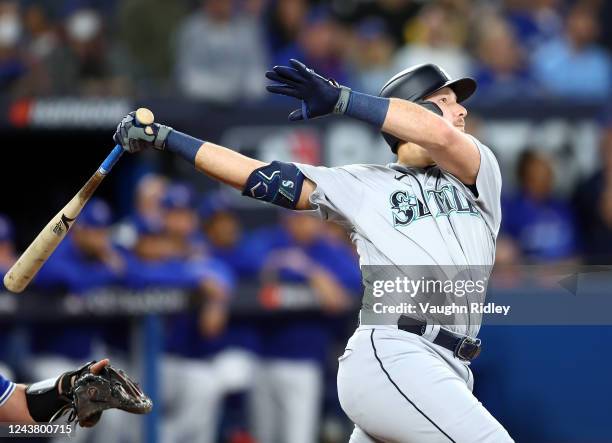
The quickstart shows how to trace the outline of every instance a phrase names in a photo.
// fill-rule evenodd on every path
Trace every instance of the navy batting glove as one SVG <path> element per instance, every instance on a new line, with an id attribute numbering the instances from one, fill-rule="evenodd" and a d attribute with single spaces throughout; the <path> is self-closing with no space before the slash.
<path id="1" fill-rule="evenodd" d="M 277 83 L 266 87 L 269 92 L 293 97 L 302 101 L 302 107 L 290 113 L 289 120 L 293 121 L 310 119 L 334 113 L 343 114 L 346 110 L 351 92 L 349 88 L 339 85 L 334 79 L 327 79 L 316 73 L 297 60 L 290 59 L 291 67 L 283 66 L 275 66 L 272 71 L 266 71 L 266 77 Z"/>

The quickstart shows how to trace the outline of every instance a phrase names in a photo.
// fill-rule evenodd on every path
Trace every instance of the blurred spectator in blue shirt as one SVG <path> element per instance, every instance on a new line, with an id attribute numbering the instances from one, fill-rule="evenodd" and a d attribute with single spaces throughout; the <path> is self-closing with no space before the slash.
<path id="1" fill-rule="evenodd" d="M 124 260 L 110 242 L 109 229 L 112 219 L 110 207 L 102 200 L 93 197 L 86 205 L 68 235 L 41 269 L 33 283 L 40 289 L 63 290 L 74 296 L 86 297 L 88 292 L 95 289 L 117 285 L 122 282 L 125 268 Z M 70 370 L 86 361 L 99 358 L 94 347 L 101 332 L 99 325 L 91 323 L 90 319 L 71 319 L 70 322 L 59 323 L 53 322 L 36 324 L 30 330 L 31 349 L 34 354 L 31 366 L 33 379 L 43 379 L 53 377 L 59 372 Z M 109 436 L 104 431 L 104 426 L 79 433 L 76 441 L 100 437 L 105 441 Z"/>
<path id="2" fill-rule="evenodd" d="M 177 254 L 187 259 L 195 259 L 201 257 L 204 252 L 203 238 L 198 230 L 198 217 L 196 209 L 196 195 L 194 189 L 189 185 L 185 183 L 173 183 L 166 188 L 165 193 L 160 202 L 161 204 L 163 216 L 162 224 L 165 233 L 174 244 L 177 249 Z"/>
<path id="3" fill-rule="evenodd" d="M 395 74 L 393 64 L 393 56 L 395 48 L 394 42 L 387 29 L 385 22 L 381 18 L 370 17 L 360 22 L 356 29 L 352 61 L 355 80 L 355 89 L 374 95 L 378 95 L 383 85 Z"/>
<path id="4" fill-rule="evenodd" d="M 565 32 L 563 36 L 541 45 L 532 55 L 532 69 L 536 78 L 544 89 L 555 95 L 577 99 L 604 99 L 610 96 L 612 89 L 612 67 L 610 55 L 605 49 L 596 43 L 600 31 L 597 19 L 591 7 L 584 3 L 579 3 L 570 10 L 565 22 Z"/>
<path id="5" fill-rule="evenodd" d="M 211 256 L 227 264 L 242 279 L 254 279 L 260 266 L 261 257 L 254 248 L 250 247 L 253 235 L 244 235 L 242 224 L 231 203 L 230 196 L 225 192 L 219 191 L 207 195 L 202 201 L 198 209 L 203 233 L 205 237 L 207 253 Z"/>
<path id="6" fill-rule="evenodd" d="M 178 31 L 177 44 L 176 78 L 181 92 L 191 98 L 208 100 L 221 103 L 231 103 L 241 99 L 258 98 L 264 95 L 265 78 L 262 74 L 267 67 L 267 52 L 262 33 L 261 23 L 250 16 L 237 13 L 235 1 L 229 0 L 203 0 L 201 9 L 185 20 Z"/>
<path id="7" fill-rule="evenodd" d="M 438 64 L 448 72 L 450 76 L 454 78 L 469 75 L 472 69 L 472 60 L 464 46 L 467 34 L 467 24 L 463 14 L 454 14 L 448 5 L 436 2 L 426 5 L 411 22 L 406 31 L 408 37 L 406 45 L 399 49 L 395 57 L 395 71 L 398 72 L 415 64 L 430 63 Z"/>
<path id="8" fill-rule="evenodd" d="M 97 198 L 93 198 L 87 204 L 79 216 L 69 234 L 41 269 L 34 281 L 38 286 L 70 291 L 76 293 L 82 293 L 93 288 L 115 284 L 121 281 L 125 266 L 123 259 L 111 242 L 109 233 L 112 220 L 111 210 L 107 203 Z"/>
<path id="9" fill-rule="evenodd" d="M 0 272 L 3 276 L 7 272 L 14 263 L 16 259 L 14 245 L 14 233 L 13 226 L 9 218 L 2 214 L 0 214 Z"/>
<path id="10" fill-rule="evenodd" d="M 229 299 L 235 284 L 235 278 L 231 270 L 222 262 L 196 253 L 191 244 L 196 227 L 194 191 L 185 184 L 170 184 L 161 200 L 163 217 L 161 224 L 143 218 L 135 219 L 139 237 L 129 262 L 128 282 L 130 286 L 139 289 L 175 289 L 193 292 L 197 299 L 199 307 L 190 311 L 173 315 L 167 319 L 165 331 L 165 355 L 162 367 L 165 379 L 173 382 L 162 385 L 162 396 L 168 408 L 162 429 L 162 441 L 198 441 L 209 443 L 216 441 L 217 421 L 220 414 L 221 401 L 227 390 L 234 387 L 228 380 L 231 376 L 218 369 L 213 357 L 227 346 L 227 335 L 224 330 L 226 324 Z M 242 362 L 245 357 L 241 355 L 235 358 Z"/>
<path id="11" fill-rule="evenodd" d="M 358 23 L 365 19 L 376 17 L 382 19 L 385 23 L 395 46 L 402 46 L 406 41 L 406 29 L 422 7 L 427 2 L 411 0 L 377 0 L 373 1 L 357 1 L 347 2 L 344 7 L 336 7 L 335 11 L 344 23 Z M 461 3 L 454 1 L 454 5 Z M 452 2 L 445 2 L 449 4 Z"/>
<path id="12" fill-rule="evenodd" d="M 297 40 L 300 31 L 302 27 L 308 11 L 308 4 L 307 0 L 272 0 L 265 15 L 266 31 L 271 54 L 277 54 Z"/>
<path id="13" fill-rule="evenodd" d="M 506 13 L 507 18 L 521 44 L 530 50 L 539 45 L 559 35 L 563 29 L 563 22 L 560 12 L 562 4 L 562 0 L 536 0 L 527 2 L 507 2 Z"/>
<path id="14" fill-rule="evenodd" d="M 18 82 L 27 72 L 27 67 L 26 62 L 20 51 L 19 45 L 22 37 L 22 23 L 19 6 L 18 2 L 8 1 L 4 1 L 0 3 L 0 90 L 6 91 L 14 87 Z"/>
<path id="15" fill-rule="evenodd" d="M 523 50 L 520 46 L 511 27 L 500 17 L 492 17 L 482 22 L 477 45 L 478 61 L 475 67 L 474 77 L 478 83 L 479 92 L 487 101 L 502 100 L 515 100 L 517 96 L 527 97 L 536 94 L 535 82 L 531 79 Z"/>
<path id="16" fill-rule="evenodd" d="M 320 415 L 324 362 L 333 334 L 324 314 L 316 311 L 317 307 L 328 315 L 345 312 L 352 304 L 351 296 L 355 287 L 360 284 L 355 257 L 346 245 L 327 236 L 321 221 L 307 214 L 292 212 L 283 212 L 283 226 L 257 232 L 257 237 L 264 246 L 258 250 L 264 251 L 261 272 L 263 282 L 262 301 L 270 308 L 290 309 L 290 301 L 282 300 L 282 294 L 303 289 L 312 296 L 312 303 L 295 312 L 286 311 L 261 325 L 262 351 L 253 389 L 253 416 L 255 437 L 260 441 L 274 441 L 282 443 L 315 442 Z M 351 261 L 354 267 L 348 270 L 345 264 Z"/>
<path id="17" fill-rule="evenodd" d="M 502 232 L 509 235 L 517 244 L 525 261 L 533 263 L 548 263 L 566 261 L 573 259 L 576 253 L 576 233 L 572 210 L 569 204 L 553 195 L 553 187 L 554 179 L 552 166 L 549 159 L 542 154 L 528 149 L 521 155 L 518 165 L 518 174 L 521 187 L 515 195 L 504 198 L 502 202 L 503 217 L 502 226 Z"/>
<path id="18" fill-rule="evenodd" d="M 341 31 L 339 25 L 326 6 L 320 6 L 310 9 L 294 43 L 286 47 L 276 54 L 274 58 L 276 65 L 287 65 L 289 59 L 293 58 L 301 61 L 314 70 L 323 73 L 326 77 L 334 79 L 340 83 L 350 83 L 346 66 L 343 56 L 345 39 L 341 37 Z"/>
<path id="19" fill-rule="evenodd" d="M 0 214 L 0 273 L 3 277 L 16 260 L 14 244 L 14 233 L 13 226 L 9 218 L 4 215 Z M 4 373 L 8 367 L 6 363 L 10 358 L 13 346 L 11 333 L 13 324 L 9 323 L 0 322 L 0 343 L 3 343 L 0 347 L 0 372 Z"/>
<path id="20" fill-rule="evenodd" d="M 130 207 L 133 209 L 133 213 L 126 217 L 117 227 L 113 235 L 115 242 L 123 248 L 129 250 L 133 249 L 138 239 L 137 224 L 140 219 L 153 225 L 161 226 L 163 219 L 161 200 L 165 194 L 168 183 L 168 179 L 161 175 L 153 173 L 147 173 L 138 180 Z"/>
<path id="21" fill-rule="evenodd" d="M 612 112 L 602 131 L 600 148 L 601 152 L 600 170 L 580 183 L 576 190 L 574 197 L 575 212 L 579 221 L 583 257 L 586 264 L 597 264 L 606 265 L 612 263 Z"/>

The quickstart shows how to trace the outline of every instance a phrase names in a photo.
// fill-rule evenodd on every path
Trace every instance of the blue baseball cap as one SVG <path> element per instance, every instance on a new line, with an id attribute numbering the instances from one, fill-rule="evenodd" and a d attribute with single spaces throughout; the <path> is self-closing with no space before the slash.
<path id="1" fill-rule="evenodd" d="M 379 36 L 387 34 L 387 28 L 384 20 L 379 17 L 370 17 L 363 20 L 358 24 L 357 29 L 357 34 L 362 38 L 366 40 L 370 40 L 379 37 Z"/>
<path id="2" fill-rule="evenodd" d="M 112 213 L 109 205 L 104 201 L 98 198 L 92 198 L 86 205 L 80 214 L 77 222 L 79 226 L 89 228 L 106 228 L 111 225 L 112 219 Z"/>
<path id="3" fill-rule="evenodd" d="M 195 193 L 192 187 L 184 183 L 175 183 L 168 186 L 164 195 L 161 200 L 162 207 L 166 209 L 194 209 L 195 205 Z"/>
<path id="4" fill-rule="evenodd" d="M 230 212 L 233 210 L 233 206 L 227 193 L 222 191 L 218 191 L 207 195 L 203 198 L 198 208 L 198 215 L 204 220 L 211 218 L 221 212 Z"/>
<path id="5" fill-rule="evenodd" d="M 157 221 L 140 216 L 136 215 L 131 218 L 131 223 L 138 235 L 154 235 L 163 232 L 163 227 L 161 221 Z"/>
<path id="6" fill-rule="evenodd" d="M 14 237 L 13 227 L 11 222 L 7 216 L 0 214 L 0 242 L 8 242 L 13 241 Z"/>
<path id="7" fill-rule="evenodd" d="M 317 25 L 321 23 L 325 23 L 331 20 L 332 18 L 331 12 L 329 8 L 323 5 L 318 6 L 314 7 L 309 10 L 306 16 L 305 21 L 308 26 L 312 26 Z"/>

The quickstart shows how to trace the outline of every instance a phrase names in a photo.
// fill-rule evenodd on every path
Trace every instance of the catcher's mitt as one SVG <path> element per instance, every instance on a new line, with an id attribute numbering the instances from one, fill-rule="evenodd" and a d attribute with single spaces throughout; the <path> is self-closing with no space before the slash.
<path id="1" fill-rule="evenodd" d="M 152 410 L 153 404 L 151 400 L 125 372 L 109 365 L 105 367 L 97 374 L 80 371 L 75 380 L 67 396 L 70 402 L 55 415 L 63 415 L 69 412 L 68 421 L 72 423 L 76 418 L 81 427 L 92 427 L 98 422 L 104 410 L 114 408 L 137 414 L 146 414 Z"/>

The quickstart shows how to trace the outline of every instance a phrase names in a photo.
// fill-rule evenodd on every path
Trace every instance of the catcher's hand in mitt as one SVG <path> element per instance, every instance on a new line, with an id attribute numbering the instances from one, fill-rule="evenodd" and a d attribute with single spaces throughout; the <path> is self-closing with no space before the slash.
<path id="1" fill-rule="evenodd" d="M 52 420 L 67 413 L 69 423 L 77 419 L 81 427 L 92 427 L 98 422 L 104 410 L 114 408 L 137 414 L 146 414 L 152 410 L 153 404 L 151 400 L 129 376 L 123 370 L 114 368 L 106 363 L 93 361 L 75 371 L 64 374 L 60 382 L 61 390 L 68 402 L 62 409 L 57 412 Z"/>

